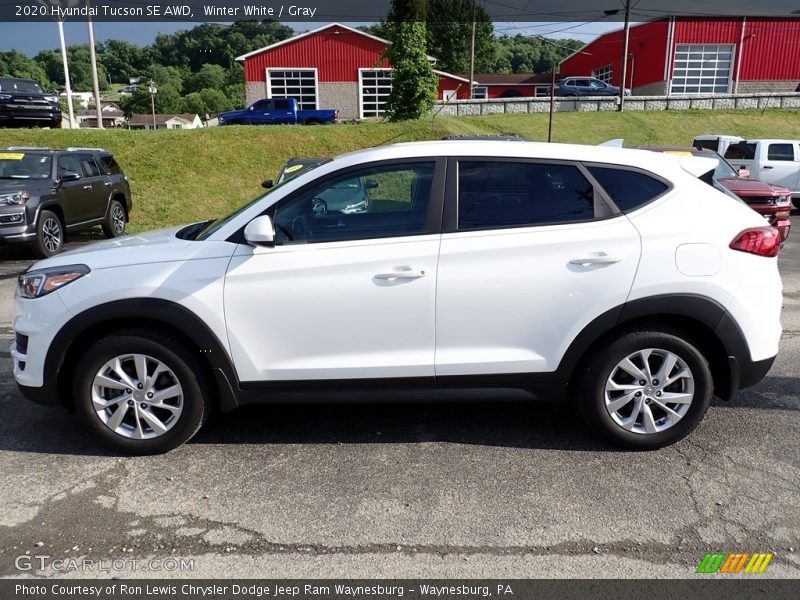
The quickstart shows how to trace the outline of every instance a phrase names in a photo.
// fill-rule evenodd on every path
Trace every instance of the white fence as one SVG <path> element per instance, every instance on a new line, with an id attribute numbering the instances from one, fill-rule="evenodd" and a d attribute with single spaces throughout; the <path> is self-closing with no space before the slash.
<path id="1" fill-rule="evenodd" d="M 728 94 L 685 96 L 628 96 L 625 100 L 625 111 L 699 110 L 748 109 L 754 110 L 773 109 L 800 110 L 800 93 L 766 93 L 764 94 Z M 433 109 L 436 114 L 448 116 L 470 116 L 494 114 L 547 113 L 550 109 L 550 98 L 516 98 L 481 100 L 460 100 L 440 103 Z M 558 112 L 589 112 L 618 110 L 618 97 L 585 97 L 583 98 L 556 98 L 554 110 Z"/>

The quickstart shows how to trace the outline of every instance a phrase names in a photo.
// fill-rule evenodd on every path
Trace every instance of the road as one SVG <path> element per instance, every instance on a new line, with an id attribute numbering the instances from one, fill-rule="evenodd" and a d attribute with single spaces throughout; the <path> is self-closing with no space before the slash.
<path id="1" fill-rule="evenodd" d="M 768 378 L 729 403 L 716 400 L 694 435 L 674 446 L 648 454 L 619 451 L 598 442 L 568 410 L 548 405 L 444 405 L 254 408 L 214 417 L 194 441 L 164 456 L 125 459 L 109 455 L 63 412 L 35 406 L 20 397 L 12 383 L 9 353 L 0 352 L 0 482 L 0 576 L 39 575 L 81 577 L 648 577 L 690 577 L 706 551 L 770 551 L 776 554 L 764 577 L 800 577 L 800 379 L 800 217 L 794 216 L 795 233 L 779 259 L 785 287 L 782 352 Z M 47 559 L 15 558 L 21 555 L 104 560 L 93 570 L 57 571 Z M 0 281 L 0 344 L 7 348 L 13 280 Z M 186 558 L 183 572 L 163 558 Z"/>

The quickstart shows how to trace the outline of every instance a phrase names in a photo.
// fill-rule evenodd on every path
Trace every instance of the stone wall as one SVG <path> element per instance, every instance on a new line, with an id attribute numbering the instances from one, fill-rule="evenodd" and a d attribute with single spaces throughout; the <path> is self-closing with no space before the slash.
<path id="1" fill-rule="evenodd" d="M 319 92 L 318 99 L 318 106 L 322 109 L 338 109 L 342 120 L 359 119 L 359 107 L 358 84 L 355 82 L 320 82 L 318 85 Z"/>
<path id="2" fill-rule="evenodd" d="M 246 83 L 245 90 L 245 106 L 249 106 L 255 102 L 266 97 L 266 82 L 252 82 L 250 83 Z"/>
<path id="3" fill-rule="evenodd" d="M 760 93 L 778 93 L 795 92 L 800 84 L 797 80 L 787 81 L 739 81 L 738 86 L 737 93 L 741 94 Z"/>
<path id="4" fill-rule="evenodd" d="M 800 93 L 793 93 L 700 95 L 694 96 L 631 96 L 626 98 L 624 108 L 628 111 L 679 110 L 763 109 L 768 108 L 791 110 L 800 110 Z M 472 116 L 492 114 L 531 113 L 549 113 L 550 98 L 514 98 L 509 99 L 475 100 L 459 100 L 446 103 L 440 101 L 434 109 L 434 113 L 445 116 Z M 557 98 L 555 102 L 555 112 L 592 112 L 617 110 L 618 97 L 601 97 L 599 98 Z"/>

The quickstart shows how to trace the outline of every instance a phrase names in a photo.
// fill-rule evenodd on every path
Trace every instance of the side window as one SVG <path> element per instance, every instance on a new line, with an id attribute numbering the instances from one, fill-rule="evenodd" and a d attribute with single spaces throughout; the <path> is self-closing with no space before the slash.
<path id="1" fill-rule="evenodd" d="M 752 160 L 755 156 L 755 144 L 752 144 L 740 142 L 741 143 L 733 144 L 726 150 L 724 158 L 735 160 Z"/>
<path id="2" fill-rule="evenodd" d="M 275 110 L 288 110 L 290 109 L 290 105 L 289 101 L 285 100 L 277 100 L 279 101 L 275 101 Z"/>
<path id="3" fill-rule="evenodd" d="M 775 161 L 794 161 L 794 148 L 792 144 L 770 144 L 768 150 L 768 160 Z"/>
<path id="4" fill-rule="evenodd" d="M 253 105 L 255 110 L 260 111 L 269 111 L 271 107 L 271 100 L 262 100 L 257 102 Z"/>
<path id="5" fill-rule="evenodd" d="M 719 144 L 717 139 L 706 140 L 696 139 L 693 142 L 693 147 L 698 148 L 702 148 L 712 150 L 716 152 L 718 149 Z"/>
<path id="6" fill-rule="evenodd" d="M 665 183 L 641 172 L 607 167 L 586 166 L 622 212 L 629 212 L 652 200 L 667 191 L 668 187 Z"/>
<path id="7" fill-rule="evenodd" d="M 91 155 L 81 155 L 80 160 L 83 170 L 85 177 L 96 177 L 101 175 L 101 172 L 94 159 Z"/>
<path id="8" fill-rule="evenodd" d="M 78 156 L 74 155 L 63 155 L 59 156 L 57 164 L 58 168 L 58 177 L 60 178 L 64 173 L 69 172 L 78 173 L 76 174 L 82 175 L 82 171 L 81 162 Z"/>
<path id="9" fill-rule="evenodd" d="M 121 169 L 116 161 L 112 155 L 103 154 L 99 156 L 102 168 L 104 169 L 107 174 L 116 175 L 121 174 Z"/>
<path id="10" fill-rule="evenodd" d="M 593 186 L 574 165 L 494 161 L 463 161 L 459 163 L 458 214 L 458 230 L 468 230 L 521 227 L 590 220 L 594 218 L 595 191 Z"/>
<path id="11" fill-rule="evenodd" d="M 313 243 L 425 234 L 428 208 L 435 163 L 424 162 L 367 168 L 330 179 L 279 204 L 275 213 L 276 243 L 280 245 L 296 243 Z"/>

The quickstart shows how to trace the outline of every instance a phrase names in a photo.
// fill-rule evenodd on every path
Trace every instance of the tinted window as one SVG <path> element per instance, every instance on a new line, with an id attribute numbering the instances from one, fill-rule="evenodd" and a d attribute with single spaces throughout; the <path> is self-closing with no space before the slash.
<path id="1" fill-rule="evenodd" d="M 594 188 L 576 166 L 555 164 L 478 161 L 464 161 L 459 163 L 459 229 L 463 230 L 528 226 L 589 220 L 594 219 Z"/>
<path id="2" fill-rule="evenodd" d="M 83 168 L 83 172 L 86 177 L 96 177 L 101 175 L 100 169 L 97 165 L 92 156 L 88 155 L 81 155 L 80 158 L 81 164 Z"/>
<path id="3" fill-rule="evenodd" d="M 749 143 L 741 142 L 730 146 L 729 146 L 725 153 L 724 158 L 736 160 L 754 160 L 756 144 L 754 143 Z"/>
<path id="4" fill-rule="evenodd" d="M 768 151 L 768 160 L 777 161 L 794 161 L 794 148 L 792 144 L 770 144 Z"/>
<path id="5" fill-rule="evenodd" d="M 700 148 L 708 149 L 718 151 L 718 139 L 707 140 L 695 139 L 693 142 L 693 147 Z"/>
<path id="6" fill-rule="evenodd" d="M 254 110 L 265 111 L 269 111 L 271 107 L 271 100 L 263 100 L 257 102 L 253 104 Z"/>
<path id="7" fill-rule="evenodd" d="M 102 168 L 109 174 L 117 175 L 122 173 L 121 169 L 116 161 L 112 155 L 100 155 L 99 158 Z"/>
<path id="8" fill-rule="evenodd" d="M 633 210 L 662 194 L 669 188 L 666 184 L 654 178 L 643 173 L 629 170 L 604 167 L 588 167 L 589 171 L 598 181 L 622 212 L 627 212 Z"/>
<path id="9" fill-rule="evenodd" d="M 275 214 L 276 241 L 278 245 L 296 243 L 339 241 L 410 235 L 424 233 L 435 164 L 430 162 L 367 168 L 331 179 L 280 204 Z"/>
<path id="10" fill-rule="evenodd" d="M 58 168 L 58 177 L 60 178 L 64 173 L 69 172 L 75 173 L 82 175 L 81 161 L 77 155 L 63 155 L 58 158 L 57 166 Z"/>
<path id="11" fill-rule="evenodd" d="M 275 101 L 275 110 L 288 110 L 290 109 L 290 105 L 289 101 L 285 100 L 279 100 Z"/>

